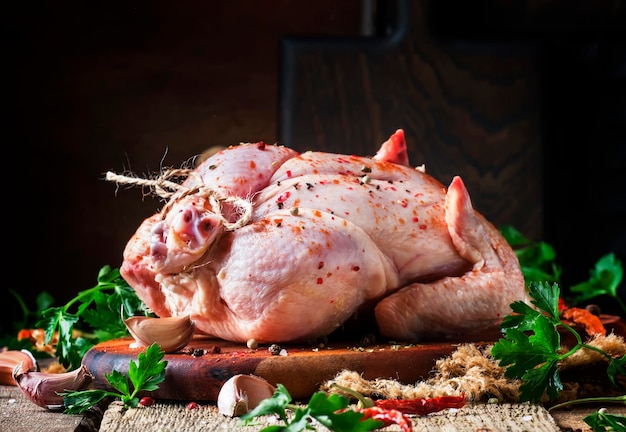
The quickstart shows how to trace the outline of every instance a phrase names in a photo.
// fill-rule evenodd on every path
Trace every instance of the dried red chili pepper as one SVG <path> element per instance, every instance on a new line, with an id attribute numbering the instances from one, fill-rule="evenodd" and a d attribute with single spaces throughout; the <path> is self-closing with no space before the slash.
<path id="1" fill-rule="evenodd" d="M 586 333 L 590 336 L 600 335 L 605 336 L 606 334 L 606 330 L 599 317 L 593 314 L 589 311 L 585 309 L 570 307 L 561 312 L 563 318 L 573 322 L 574 324 L 578 324 L 584 327 Z"/>
<path id="2" fill-rule="evenodd" d="M 412 432 L 412 420 L 398 410 L 381 408 L 377 406 L 358 409 L 354 410 L 363 414 L 364 414 L 363 420 L 371 418 L 375 420 L 383 422 L 383 427 L 389 426 L 396 423 L 405 432 Z"/>
<path id="3" fill-rule="evenodd" d="M 392 409 L 397 410 L 405 414 L 412 414 L 423 415 L 449 408 L 460 408 L 464 406 L 466 402 L 466 397 L 464 393 L 460 396 L 446 396 L 427 398 L 401 399 L 383 399 L 375 401 L 376 406 L 386 409 Z"/>

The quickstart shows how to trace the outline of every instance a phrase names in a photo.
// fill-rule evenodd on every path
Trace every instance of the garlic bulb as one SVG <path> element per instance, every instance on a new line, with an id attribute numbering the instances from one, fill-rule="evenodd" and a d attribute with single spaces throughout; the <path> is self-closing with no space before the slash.
<path id="1" fill-rule="evenodd" d="M 158 318 L 139 316 L 135 316 L 129 318 L 124 321 L 130 333 L 134 338 L 136 346 L 148 346 L 156 342 L 165 353 L 172 353 L 178 351 L 187 345 L 195 334 L 196 324 L 189 316 Z"/>
<path id="2" fill-rule="evenodd" d="M 253 375 L 238 374 L 233 376 L 223 384 L 218 395 L 217 403 L 218 411 L 224 415 L 232 417 L 240 416 L 255 408 L 264 399 L 271 398 L 276 390 L 276 388 L 263 378 Z"/>
<path id="3" fill-rule="evenodd" d="M 29 400 L 37 405 L 50 410 L 56 410 L 64 408 L 63 396 L 58 394 L 67 391 L 73 391 L 86 389 L 93 382 L 93 377 L 84 365 L 70 372 L 60 374 L 29 371 L 25 371 L 21 363 L 14 368 L 13 377 L 22 392 Z"/>
<path id="4" fill-rule="evenodd" d="M 8 350 L 6 351 L 0 352 L 0 385 L 6 385 L 15 386 L 16 383 L 13 377 L 13 371 L 17 365 L 21 364 L 22 372 L 33 371 L 38 371 L 38 366 L 36 360 L 30 351 L 26 350 Z"/>

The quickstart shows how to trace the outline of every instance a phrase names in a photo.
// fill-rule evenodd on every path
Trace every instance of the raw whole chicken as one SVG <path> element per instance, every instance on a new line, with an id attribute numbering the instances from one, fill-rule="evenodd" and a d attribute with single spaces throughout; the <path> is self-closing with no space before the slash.
<path id="1" fill-rule="evenodd" d="M 301 153 L 283 146 L 254 143 L 242 144 L 224 149 L 204 161 L 182 182 L 182 187 L 159 212 L 142 223 L 125 248 L 121 274 L 139 296 L 159 317 L 190 315 L 201 333 L 240 343 L 252 339 L 264 343 L 308 341 L 328 335 L 349 322 L 375 323 L 381 336 L 391 339 L 412 341 L 472 333 L 495 328 L 510 311 L 510 302 L 526 299 L 525 284 L 516 255 L 497 229 L 473 208 L 462 178 L 454 177 L 448 189 L 421 169 L 409 166 L 403 130 L 397 130 L 372 158 L 313 151 Z"/>

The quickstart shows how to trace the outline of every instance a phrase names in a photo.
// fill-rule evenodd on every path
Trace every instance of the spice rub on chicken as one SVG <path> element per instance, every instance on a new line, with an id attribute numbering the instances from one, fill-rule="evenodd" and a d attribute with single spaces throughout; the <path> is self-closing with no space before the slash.
<path id="1" fill-rule="evenodd" d="M 403 130 L 397 130 L 372 158 L 312 151 L 300 153 L 286 147 L 261 143 L 240 144 L 223 150 L 208 158 L 191 173 L 160 213 L 145 219 L 125 248 L 121 274 L 150 308 L 160 317 L 190 315 L 198 331 L 221 339 L 242 342 L 252 339 L 265 343 L 305 341 L 328 335 L 356 316 L 375 322 L 381 335 L 394 340 L 418 340 L 472 333 L 497 327 L 513 301 L 526 299 L 525 285 L 516 255 L 497 229 L 472 207 L 471 199 L 460 177 L 454 177 L 447 188 L 420 169 L 409 166 Z"/>

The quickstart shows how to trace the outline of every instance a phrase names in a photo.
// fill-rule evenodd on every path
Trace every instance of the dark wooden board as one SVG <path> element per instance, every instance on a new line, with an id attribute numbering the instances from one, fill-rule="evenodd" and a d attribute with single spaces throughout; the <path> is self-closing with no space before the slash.
<path id="1" fill-rule="evenodd" d="M 287 355 L 271 355 L 266 344 L 254 349 L 250 349 L 244 344 L 199 336 L 195 336 L 186 348 L 180 352 L 164 355 L 168 362 L 165 380 L 151 396 L 158 399 L 206 401 L 216 401 L 221 387 L 229 378 L 237 374 L 253 374 L 264 378 L 274 385 L 278 383 L 284 384 L 295 400 L 307 400 L 322 384 L 343 370 L 359 371 L 365 379 L 389 378 L 408 385 L 426 379 L 438 360 L 453 353 L 459 344 L 469 342 L 482 346 L 497 341 L 500 333 L 496 330 L 451 341 L 426 342 L 418 344 L 398 343 L 382 343 L 361 348 L 353 343 L 331 342 L 322 347 L 303 344 L 291 344 L 281 345 Z M 110 389 L 105 375 L 114 369 L 126 374 L 131 360 L 135 361 L 144 348 L 130 348 L 133 339 L 129 337 L 100 343 L 86 353 L 82 361 L 94 376 L 94 388 Z M 620 317 L 609 315 L 601 315 L 606 331 L 626 336 L 626 325 Z M 562 333 L 562 344 L 568 346 L 576 341 L 567 333 Z M 188 353 L 190 348 L 205 351 L 203 355 L 195 356 Z M 218 353 L 213 353 L 216 347 L 220 348 Z"/>
<path id="2" fill-rule="evenodd" d="M 346 344 L 334 343 L 322 348 L 303 345 L 282 345 L 287 355 L 271 355 L 266 344 L 254 350 L 248 349 L 245 345 L 196 336 L 187 346 L 196 349 L 205 349 L 207 353 L 198 357 L 184 352 L 166 354 L 164 359 L 168 361 L 165 380 L 151 396 L 161 399 L 207 401 L 216 401 L 220 389 L 224 382 L 235 374 L 253 374 L 264 378 L 274 385 L 278 383 L 284 384 L 295 399 L 308 399 L 324 381 L 331 379 L 343 369 L 360 371 L 365 379 L 384 378 L 395 379 L 404 383 L 413 383 L 426 378 L 438 359 L 447 356 L 455 350 L 459 343 L 391 344 L 381 344 L 364 347 Z M 91 349 L 84 357 L 83 362 L 95 377 L 94 384 L 96 388 L 109 389 L 104 375 L 114 369 L 126 374 L 130 360 L 136 360 L 137 356 L 143 349 L 130 347 L 132 338 L 105 341 Z M 220 353 L 209 353 L 216 346 L 220 348 Z"/>

